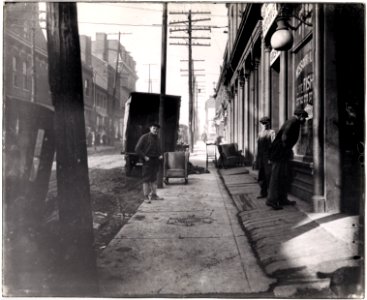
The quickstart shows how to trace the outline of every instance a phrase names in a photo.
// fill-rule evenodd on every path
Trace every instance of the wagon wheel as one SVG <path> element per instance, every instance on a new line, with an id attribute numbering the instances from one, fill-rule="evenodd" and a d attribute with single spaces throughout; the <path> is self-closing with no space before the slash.
<path id="1" fill-rule="evenodd" d="M 125 158 L 125 171 L 127 176 L 131 175 L 132 168 L 131 163 L 131 161 L 129 157 L 127 155 Z"/>

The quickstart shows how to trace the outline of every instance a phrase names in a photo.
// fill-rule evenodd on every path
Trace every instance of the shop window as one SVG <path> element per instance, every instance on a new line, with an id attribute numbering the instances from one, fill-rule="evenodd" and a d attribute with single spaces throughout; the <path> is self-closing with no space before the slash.
<path id="1" fill-rule="evenodd" d="M 299 140 L 296 146 L 296 154 L 307 160 L 312 158 L 312 149 L 313 145 L 312 141 L 313 105 L 313 63 L 312 40 L 311 40 L 298 50 L 294 57 L 296 67 L 294 77 L 295 78 L 296 100 L 293 107 L 301 106 L 308 112 L 309 116 L 306 121 L 306 123 L 302 126 Z"/>
<path id="2" fill-rule="evenodd" d="M 299 18 L 303 20 L 308 24 L 312 24 L 313 4 L 301 4 L 296 7 L 296 8 L 294 12 L 295 15 Z M 300 45 L 304 40 L 304 39 L 312 33 L 312 26 L 309 26 L 304 23 L 301 23 L 296 31 L 294 31 L 294 45 Z M 298 19 L 294 19 L 294 25 L 299 23 Z"/>

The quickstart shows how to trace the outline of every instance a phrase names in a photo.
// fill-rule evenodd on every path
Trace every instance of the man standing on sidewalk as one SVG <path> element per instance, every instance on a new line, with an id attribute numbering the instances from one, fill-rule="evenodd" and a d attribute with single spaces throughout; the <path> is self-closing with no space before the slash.
<path id="1" fill-rule="evenodd" d="M 257 198 L 266 198 L 268 193 L 268 189 L 270 181 L 271 171 L 272 165 L 271 167 L 270 157 L 269 153 L 271 144 L 275 138 L 275 131 L 271 127 L 271 119 L 267 116 L 265 116 L 258 121 L 263 125 L 263 130 L 259 134 L 257 141 L 257 145 L 256 166 L 259 171 L 258 174 L 258 181 L 261 189 L 260 194 Z"/>
<path id="2" fill-rule="evenodd" d="M 292 149 L 298 140 L 300 131 L 301 124 L 303 124 L 308 116 L 308 113 L 302 108 L 300 107 L 295 109 L 294 116 L 285 122 L 279 131 L 274 141 L 271 146 L 270 153 L 270 159 L 272 163 L 272 171 L 269 188 L 269 192 L 266 204 L 276 210 L 282 209 L 282 205 L 294 205 L 296 201 L 289 201 L 287 198 L 287 193 L 289 189 L 292 178 L 291 171 L 289 167 L 289 162 L 293 155 Z"/>
<path id="3" fill-rule="evenodd" d="M 150 126 L 150 132 L 147 133 L 141 136 L 135 148 L 136 153 L 143 159 L 142 175 L 143 179 L 143 186 L 144 200 L 151 204 L 151 200 L 164 200 L 161 198 L 157 195 L 157 175 L 159 171 L 159 166 L 160 162 L 163 158 L 160 146 L 160 140 L 158 136 L 158 131 L 160 127 L 158 123 L 152 123 Z"/>

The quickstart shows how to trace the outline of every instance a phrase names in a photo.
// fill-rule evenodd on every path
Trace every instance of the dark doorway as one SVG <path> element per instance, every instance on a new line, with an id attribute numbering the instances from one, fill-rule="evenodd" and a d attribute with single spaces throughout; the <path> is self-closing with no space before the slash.
<path id="1" fill-rule="evenodd" d="M 339 125 L 342 167 L 342 198 L 341 211 L 348 213 L 358 213 L 360 212 L 364 188 L 364 114 L 365 107 L 364 106 L 365 93 L 364 88 L 365 44 L 364 33 L 365 23 L 364 8 L 363 4 L 342 4 L 336 6 L 336 20 L 344 20 L 336 24 L 336 52 L 338 99 L 339 117 L 340 121 Z"/>

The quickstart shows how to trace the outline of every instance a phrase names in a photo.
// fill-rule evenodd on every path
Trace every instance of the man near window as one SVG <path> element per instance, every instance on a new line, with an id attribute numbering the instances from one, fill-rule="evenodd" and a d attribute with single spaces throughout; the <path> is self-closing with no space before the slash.
<path id="1" fill-rule="evenodd" d="M 294 116 L 292 117 L 283 124 L 276 136 L 271 146 L 270 153 L 270 159 L 272 163 L 272 170 L 267 201 L 266 204 L 276 210 L 282 209 L 284 205 L 294 205 L 296 201 L 290 201 L 287 199 L 287 195 L 292 178 L 289 162 L 293 155 L 292 147 L 297 143 L 299 136 L 301 124 L 305 123 L 308 113 L 301 107 L 297 107 L 294 112 Z"/>
<path id="2" fill-rule="evenodd" d="M 271 144 L 275 138 L 275 131 L 271 127 L 271 120 L 268 116 L 264 116 L 259 121 L 263 126 L 263 130 L 259 134 L 257 141 L 257 148 L 256 165 L 259 171 L 258 174 L 258 181 L 261 189 L 260 194 L 257 198 L 266 198 L 268 194 L 268 189 L 270 181 L 271 173 L 271 169 L 272 167 L 270 161 L 269 155 L 269 151 Z"/>

